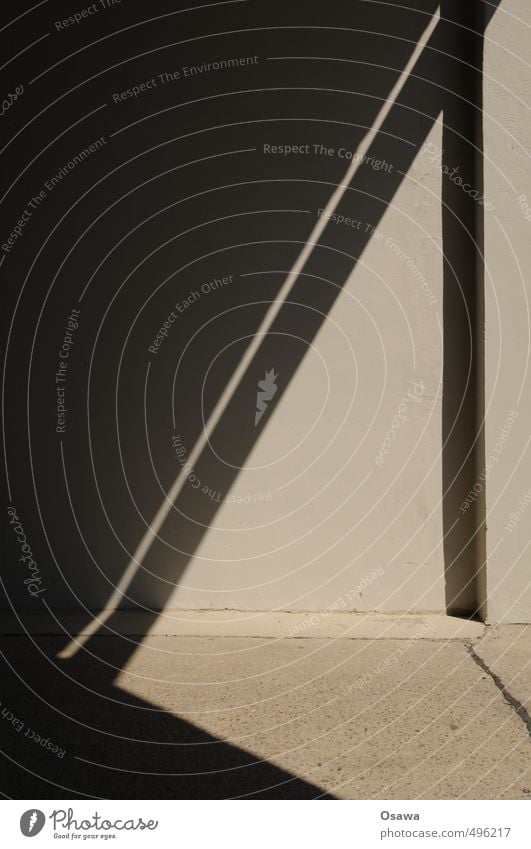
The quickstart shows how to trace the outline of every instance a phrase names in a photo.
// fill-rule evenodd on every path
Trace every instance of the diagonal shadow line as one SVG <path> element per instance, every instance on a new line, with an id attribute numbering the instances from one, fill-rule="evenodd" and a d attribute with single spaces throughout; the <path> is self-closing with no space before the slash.
<path id="1" fill-rule="evenodd" d="M 430 69 L 433 77 L 429 52 L 432 47 L 438 49 L 444 45 L 447 24 L 440 21 L 430 33 L 427 41 L 410 69 L 393 105 L 389 109 L 366 147 L 367 156 L 378 155 L 382 143 L 402 109 L 411 109 L 408 103 L 416 104 L 419 84 L 412 76 L 430 78 Z M 417 127 L 413 137 L 414 145 L 400 155 L 400 167 L 395 169 L 394 174 L 386 176 L 385 190 L 380 198 L 372 195 L 379 208 L 374 214 L 375 228 L 379 223 L 387 207 L 397 192 L 403 179 L 399 172 L 407 173 L 420 146 L 426 139 L 440 112 L 444 109 L 446 134 L 459 138 L 459 132 L 450 126 L 446 114 L 453 111 L 439 99 L 430 100 L 428 112 L 424 113 L 425 125 Z M 304 304 L 307 297 L 299 276 L 302 271 L 321 261 L 317 253 L 329 249 L 324 240 L 332 228 L 327 224 L 320 232 L 315 244 L 306 246 L 293 273 L 283 287 L 297 303 Z M 268 351 L 268 340 L 265 336 L 248 360 L 242 374 L 238 374 L 233 394 L 215 423 L 213 439 L 224 433 L 225 423 L 233 418 L 231 412 L 235 397 L 249 379 L 259 362 Z M 80 645 L 84 643 L 102 627 L 102 634 L 112 630 L 112 604 L 107 616 L 96 618 L 92 626 L 84 630 L 82 637 L 61 654 L 62 658 L 72 656 Z M 363 192 L 368 180 L 358 169 L 348 185 L 341 184 L 332 197 L 335 211 L 339 210 L 347 192 Z M 352 247 L 352 265 L 343 280 L 347 279 L 370 240 L 371 234 L 357 234 Z M 268 330 L 269 336 L 284 331 L 289 312 L 285 304 L 282 309 L 277 309 Z M 263 430 L 263 425 L 246 439 L 239 438 L 238 453 L 241 465 L 249 454 L 258 436 Z M 319 294 L 321 312 L 326 315 L 337 298 L 341 287 L 336 290 Z M 225 468 L 218 473 L 218 489 L 227 491 L 238 474 Z M 295 361 L 286 364 L 289 378 L 279 389 L 276 404 L 281 399 L 291 378 L 302 361 L 302 356 Z M 317 333 L 323 321 L 307 320 L 304 329 L 305 340 L 309 343 Z M 185 546 L 188 553 L 184 559 L 192 557 L 204 534 L 195 532 Z M 208 462 L 208 452 L 201 446 L 194 454 L 190 464 L 199 467 Z M 203 523 L 207 526 L 219 508 L 213 503 L 206 508 Z M 132 574 L 125 579 L 127 593 L 138 577 L 137 564 L 133 563 Z M 185 500 L 184 491 L 177 490 L 170 502 L 178 508 L 181 500 Z M 140 558 L 144 564 L 150 558 L 151 540 Z M 178 580 L 174 561 L 168 572 L 174 582 Z M 446 64 L 439 71 L 444 82 Z M 186 562 L 180 565 L 179 574 L 186 568 Z M 159 530 L 166 518 L 167 512 L 160 523 Z M 451 56 L 449 61 L 460 61 Z M 153 610 L 153 619 L 159 614 Z M 108 630 L 103 624 L 108 621 Z M 126 588 L 122 584 L 120 592 Z"/>
<path id="2" fill-rule="evenodd" d="M 260 358 L 263 345 L 259 342 L 262 333 L 273 331 L 284 302 L 290 293 L 294 293 L 299 275 L 310 261 L 312 254 L 319 246 L 329 227 L 330 216 L 338 209 L 348 189 L 356 190 L 350 185 L 361 166 L 353 159 L 343 178 L 334 191 L 326 206 L 325 213 L 317 221 L 298 258 L 254 336 L 243 358 L 224 391 L 209 419 L 204 431 L 203 438 L 198 441 L 189 459 L 189 464 L 193 467 L 200 462 L 208 440 L 208 434 L 217 428 L 238 388 Z M 438 38 L 435 34 L 441 25 L 438 16 L 434 15 L 417 45 L 380 111 L 375 123 L 361 144 L 358 154 L 362 162 L 373 153 L 379 137 L 384 136 L 389 117 L 398 102 L 400 92 L 407 84 L 410 72 L 415 72 L 425 49 L 436 45 Z M 111 597 L 109 608 L 113 609 L 126 592 L 140 565 L 144 560 L 172 506 L 178 497 L 186 480 L 181 472 L 153 520 L 150 527 L 137 549 Z M 86 629 L 79 642 L 83 644 L 91 633 L 95 633 L 107 617 L 104 613 Z M 369 240 L 367 237 L 355 253 L 358 258 Z M 73 645 L 63 656 L 68 656 L 77 650 Z M 389 201 L 396 191 L 396 186 Z M 399 184 L 401 179 L 397 173 Z"/>
<path id="3" fill-rule="evenodd" d="M 482 19 L 481 24 L 482 29 L 481 32 L 482 36 L 496 12 L 502 0 L 481 0 L 481 1 L 478 7 L 478 14 L 481 14 Z"/>

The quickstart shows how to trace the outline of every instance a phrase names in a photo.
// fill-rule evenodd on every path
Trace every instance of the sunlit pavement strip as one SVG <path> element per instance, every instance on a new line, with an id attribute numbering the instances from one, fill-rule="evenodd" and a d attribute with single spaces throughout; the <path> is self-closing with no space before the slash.
<path id="1" fill-rule="evenodd" d="M 152 617 L 146 617 L 141 613 L 124 611 L 113 615 L 112 629 L 122 634 L 145 634 L 148 626 L 150 635 L 173 636 L 249 636 L 282 638 L 301 637 L 312 638 L 342 636 L 361 639 L 394 638 L 408 639 L 416 635 L 439 639 L 456 639 L 477 638 L 485 633 L 485 626 L 480 622 L 445 615 L 352 613 L 318 611 L 292 612 L 248 611 L 205 611 L 167 610 L 151 624 Z M 72 613 L 59 612 L 54 613 L 61 625 L 54 624 L 47 614 L 36 612 L 24 614 L 25 627 L 33 634 L 63 634 L 63 629 L 70 634 L 76 632 L 85 633 L 86 617 Z M 5 614 L 0 623 L 0 634 L 14 634 L 23 633 L 22 627 L 15 617 Z"/>

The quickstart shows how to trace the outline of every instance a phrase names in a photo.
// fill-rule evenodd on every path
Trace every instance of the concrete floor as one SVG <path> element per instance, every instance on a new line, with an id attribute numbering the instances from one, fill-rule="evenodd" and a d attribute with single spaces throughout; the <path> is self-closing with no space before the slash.
<path id="1" fill-rule="evenodd" d="M 0 790 L 15 798 L 66 798 L 90 796 L 109 798 L 436 798 L 529 798 L 531 794 L 531 626 L 484 628 L 483 624 L 436 616 L 374 616 L 338 614 L 309 621 L 310 614 L 174 613 L 159 618 L 147 637 L 139 616 L 124 614 L 113 619 L 116 636 L 93 636 L 84 649 L 67 658 L 57 656 L 68 641 L 43 622 L 33 621 L 32 638 L 18 634 L 15 623 L 5 623 L 0 641 L 4 659 L 1 690 L 3 763 Z M 28 728 L 64 751 L 62 758 L 38 744 Z M 83 632 L 83 626 L 68 617 L 62 624 L 71 633 Z"/>

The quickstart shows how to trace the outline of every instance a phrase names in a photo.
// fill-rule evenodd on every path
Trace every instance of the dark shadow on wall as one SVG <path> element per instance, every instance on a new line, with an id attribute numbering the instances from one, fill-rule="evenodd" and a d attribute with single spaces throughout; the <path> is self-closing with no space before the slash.
<path id="1" fill-rule="evenodd" d="M 474 248 L 476 208 L 477 202 L 466 194 L 455 178 L 460 177 L 464 185 L 476 188 L 475 173 L 476 156 L 475 109 L 467 105 L 476 103 L 476 70 L 468 67 L 463 74 L 460 92 L 466 103 L 451 101 L 445 106 L 440 166 L 443 171 L 441 190 L 444 259 L 443 264 L 444 306 L 443 315 L 444 337 L 443 398 L 443 516 L 446 608 L 449 613 L 467 615 L 475 612 L 476 600 L 474 545 L 474 511 L 462 512 L 461 505 L 474 479 L 475 404 L 475 287 L 476 252 Z M 462 23 L 473 32 L 475 23 L 474 4 L 469 4 L 462 12 Z M 468 56 L 475 57 L 476 47 L 472 36 L 468 41 Z M 459 126 L 460 137 L 452 129 Z"/>
<path id="2" fill-rule="evenodd" d="M 55 641 L 46 646 L 46 663 L 29 648 L 13 659 L 16 669 L 32 655 L 35 691 L 53 707 L 46 708 L 12 679 L 14 703 L 26 705 L 30 716 L 48 709 L 51 728 L 55 709 L 68 703 L 80 725 L 69 730 L 74 750 L 95 753 L 69 765 L 73 788 L 110 798 L 227 798 L 251 792 L 263 798 L 316 798 L 321 790 L 206 734 L 189 723 L 162 712 L 143 714 L 153 708 L 116 688 L 114 680 L 142 639 L 106 638 L 116 625 L 113 615 L 71 660 L 57 660 Z M 60 541 L 58 561 L 79 563 L 76 586 L 97 582 L 104 607 L 111 584 L 117 584 L 145 531 L 123 482 L 122 460 L 144 515 L 155 515 L 175 476 L 175 465 L 168 469 L 168 434 L 172 432 L 171 403 L 157 409 L 162 389 L 171 383 L 171 363 L 160 363 L 146 375 L 145 349 L 138 325 L 133 326 L 130 348 L 123 353 L 121 389 L 115 399 L 115 375 L 122 353 L 114 344 L 131 329 L 131 304 L 140 307 L 146 297 L 146 277 L 141 271 L 132 275 L 126 294 L 119 296 L 93 361 L 87 348 L 84 375 L 73 393 L 71 431 L 87 439 L 85 398 L 89 378 L 97 389 L 90 411 L 92 453 L 76 439 L 63 440 L 67 471 L 77 453 L 77 473 L 66 496 L 62 462 L 51 463 L 45 452 L 34 456 L 36 478 L 46 481 L 56 500 L 40 505 L 52 538 L 60 539 L 65 515 L 73 522 L 69 499 L 94 521 L 84 544 L 77 535 Z M 351 214 L 352 197 L 361 209 L 358 217 L 377 226 L 441 111 L 444 119 L 444 163 L 474 177 L 474 72 L 464 64 L 471 54 L 473 20 L 460 0 L 441 3 L 441 19 L 368 153 L 396 164 L 391 175 L 359 169 L 337 211 Z M 474 343 L 469 324 L 475 296 L 475 264 L 471 240 L 477 208 L 452 181 L 443 178 L 444 325 L 443 472 L 447 609 L 470 612 L 475 606 L 474 561 L 468 545 L 473 527 L 459 515 L 459 504 L 474 475 L 465 448 L 474 431 L 474 402 L 469 371 Z M 283 362 L 277 405 L 341 290 L 320 280 L 346 281 L 371 236 L 357 231 L 345 234 L 328 227 L 310 256 L 285 305 L 275 319 L 220 419 L 211 441 L 235 467 L 243 466 L 267 422 L 254 429 L 241 427 L 256 387 L 256 380 L 275 360 Z M 159 535 L 187 554 L 180 554 L 157 539 L 150 544 L 127 590 L 129 608 L 150 606 L 148 628 L 156 620 L 216 516 L 218 506 L 186 484 L 164 522 Z M 271 268 L 268 256 L 274 248 L 276 269 L 291 269 L 309 234 L 308 220 L 292 225 L 287 215 L 261 219 L 260 233 L 246 221 L 218 223 L 209 233 L 208 250 L 217 254 L 200 262 L 203 280 L 220 274 L 218 255 L 231 257 L 227 267 Z M 360 97 L 350 121 L 360 127 L 334 127 L 336 143 L 355 148 L 370 127 L 438 3 L 418 0 L 422 15 L 392 9 L 383 24 L 376 4 L 368 4 L 364 12 L 367 31 L 381 24 L 402 38 L 385 58 L 393 73 L 375 70 L 362 82 L 377 101 Z M 213 321 L 211 333 L 179 380 L 177 398 L 180 435 L 190 451 L 201 434 L 200 398 L 194 377 L 205 373 L 214 353 L 235 336 L 252 337 L 286 276 L 273 274 L 255 278 L 249 309 L 231 322 L 230 335 Z M 140 206 L 149 213 L 174 197 L 203 192 L 188 208 L 189 217 L 216 220 L 227 211 L 227 195 L 209 193 L 212 165 L 171 176 L 149 196 L 147 189 L 122 209 L 116 233 L 100 234 L 105 249 L 138 223 Z M 98 277 L 98 289 L 84 308 L 87 321 L 100 321 L 112 283 L 144 256 L 144 247 L 135 239 L 116 252 Z M 299 185 L 286 170 L 283 205 L 314 210 L 325 206 L 332 190 L 312 169 L 300 173 L 309 184 Z M 229 493 L 238 473 L 206 447 L 193 469 L 216 492 Z M 249 339 L 231 348 L 213 375 L 205 406 L 211 411 L 245 351 Z M 260 139 L 260 129 L 223 130 L 223 150 L 248 147 Z M 26 796 L 60 796 L 14 766 L 7 767 Z M 176 269 L 176 254 L 171 246 L 152 261 L 147 275 L 158 282 Z M 312 115 L 312 92 L 289 94 L 282 115 Z M 379 46 L 365 35 L 351 35 L 339 44 L 351 55 L 369 56 Z M 255 208 L 272 209 L 279 207 L 278 193 L 255 179 L 252 192 Z M 237 120 L 239 106 L 213 101 L 208 117 L 212 125 Z M 151 414 L 151 458 L 144 453 L 144 387 L 139 391 L 140 374 L 146 381 L 146 401 Z M 45 374 L 35 364 L 34 410 L 47 403 Z M 326 95 L 329 118 L 350 108 L 341 95 Z M 238 182 L 238 171 L 229 158 L 216 166 L 227 184 Z M 50 349 L 56 344 L 64 310 L 43 331 Z M 205 299 L 198 305 L 198 321 L 215 320 L 215 304 Z M 175 224 L 170 219 L 157 225 L 156 244 L 172 236 Z M 104 698 L 84 697 L 81 688 L 69 684 L 62 671 L 92 688 Z M 337 78 L 324 66 L 312 73 L 322 86 L 337 84 Z M 142 319 L 150 327 L 164 310 L 155 302 L 147 306 Z M 118 452 L 114 424 L 115 401 L 118 422 L 128 422 Z M 321 141 L 323 133 L 307 122 L 304 136 L 310 143 Z M 161 745 L 129 744 L 121 739 L 124 727 L 132 739 L 160 740 Z M 333 56 L 335 34 L 320 40 L 321 54 Z M 53 782 L 64 773 L 64 763 L 43 766 Z M 132 151 L 149 132 L 140 125 L 139 135 L 121 143 Z M 76 262 L 93 269 L 89 248 L 81 247 Z M 91 491 L 92 462 L 100 473 L 102 492 Z M 193 263 L 197 244 L 179 254 L 179 264 Z M 178 127 L 180 133 L 195 125 L 193 106 Z M 162 119 L 161 135 L 175 136 L 171 115 Z M 278 115 L 277 95 L 266 94 L 262 103 Z M 194 140 L 183 143 L 187 159 L 198 158 Z M 242 291 L 227 291 L 227 306 L 237 306 Z M 186 295 L 187 279 L 172 286 L 175 297 Z M 175 750 L 164 745 L 171 739 L 179 743 L 179 765 L 174 771 Z M 101 510 L 100 498 L 110 511 L 116 537 Z M 230 189 L 231 203 L 246 198 L 242 190 Z M 262 114 L 251 105 L 245 114 L 258 123 Z M 320 20 L 318 10 L 305 6 L 307 20 Z M 159 152 L 161 169 L 173 159 L 166 151 Z M 66 588 L 62 607 L 77 606 Z M 264 182 L 273 175 L 273 165 L 263 163 Z M 85 762 L 91 760 L 109 765 L 108 772 Z M 26 459 L 19 464 L 24 478 L 30 477 Z M 106 574 L 99 576 L 94 563 L 105 563 Z M 302 344 L 284 341 L 295 331 Z M 107 189 L 109 202 L 115 199 L 116 185 Z M 178 342 L 183 350 L 188 338 L 184 329 Z M 87 726 L 115 735 L 107 739 Z M 297 74 L 290 70 L 290 83 L 296 88 Z M 152 462 L 160 477 L 160 485 L 153 479 Z M 115 773 L 116 765 L 134 772 Z M 127 171 L 118 178 L 127 187 Z M 227 248 L 248 241 L 247 248 Z M 178 772 L 181 777 L 153 774 Z M 153 236 L 147 224 L 145 238 Z"/>
<path id="3" fill-rule="evenodd" d="M 475 351 L 476 397 L 475 401 L 476 431 L 475 481 L 482 481 L 486 466 L 485 431 L 485 411 L 486 407 L 485 392 L 485 285 L 486 281 L 484 255 L 485 214 L 476 214 L 475 227 L 477 246 L 475 309 Z M 475 129 L 477 154 L 475 178 L 480 195 L 484 196 L 484 183 L 483 138 L 484 134 L 483 125 L 483 71 L 485 31 L 499 3 L 484 2 L 476 5 L 476 27 L 477 33 L 475 63 L 478 70 L 476 90 L 476 102 L 478 106 Z M 486 621 L 488 613 L 487 607 L 486 500 L 485 486 L 483 485 L 474 505 L 475 541 L 474 555 L 476 567 L 476 602 L 477 614 L 482 621 Z"/>
<path id="4" fill-rule="evenodd" d="M 445 108 L 441 166 L 447 171 L 442 183 L 444 266 L 444 300 L 443 449 L 443 513 L 447 611 L 456 615 L 483 616 L 485 550 L 484 545 L 485 513 L 484 487 L 478 494 L 473 490 L 485 468 L 483 433 L 484 399 L 483 217 L 488 213 L 480 201 L 484 199 L 483 168 L 483 117 L 482 113 L 483 53 L 485 31 L 501 0 L 482 0 L 463 8 L 462 23 L 473 32 L 467 51 L 470 69 L 463 77 L 460 94 L 476 107 L 462 109 L 456 122 L 455 101 L 450 101 Z M 450 131 L 459 124 L 462 138 Z M 463 198 L 465 184 L 469 193 Z"/>

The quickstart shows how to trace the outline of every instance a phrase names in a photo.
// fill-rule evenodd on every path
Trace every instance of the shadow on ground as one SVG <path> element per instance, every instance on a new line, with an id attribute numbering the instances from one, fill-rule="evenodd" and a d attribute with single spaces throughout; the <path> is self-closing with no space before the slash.
<path id="1" fill-rule="evenodd" d="M 38 637 L 34 643 L 26 638 L 2 638 L 1 645 L 7 662 L 1 689 L 1 708 L 5 715 L 0 723 L 3 793 L 18 798 L 95 798 L 228 799 L 234 798 L 291 799 L 333 798 L 318 787 L 266 761 L 261 761 L 248 752 L 212 736 L 196 726 L 127 693 L 112 683 L 121 665 L 124 650 L 130 652 L 133 638 L 94 638 L 91 643 L 92 658 L 86 651 L 74 661 L 58 661 L 55 656 L 62 643 L 59 637 Z M 55 754 L 35 741 L 32 732 L 61 750 Z"/>

